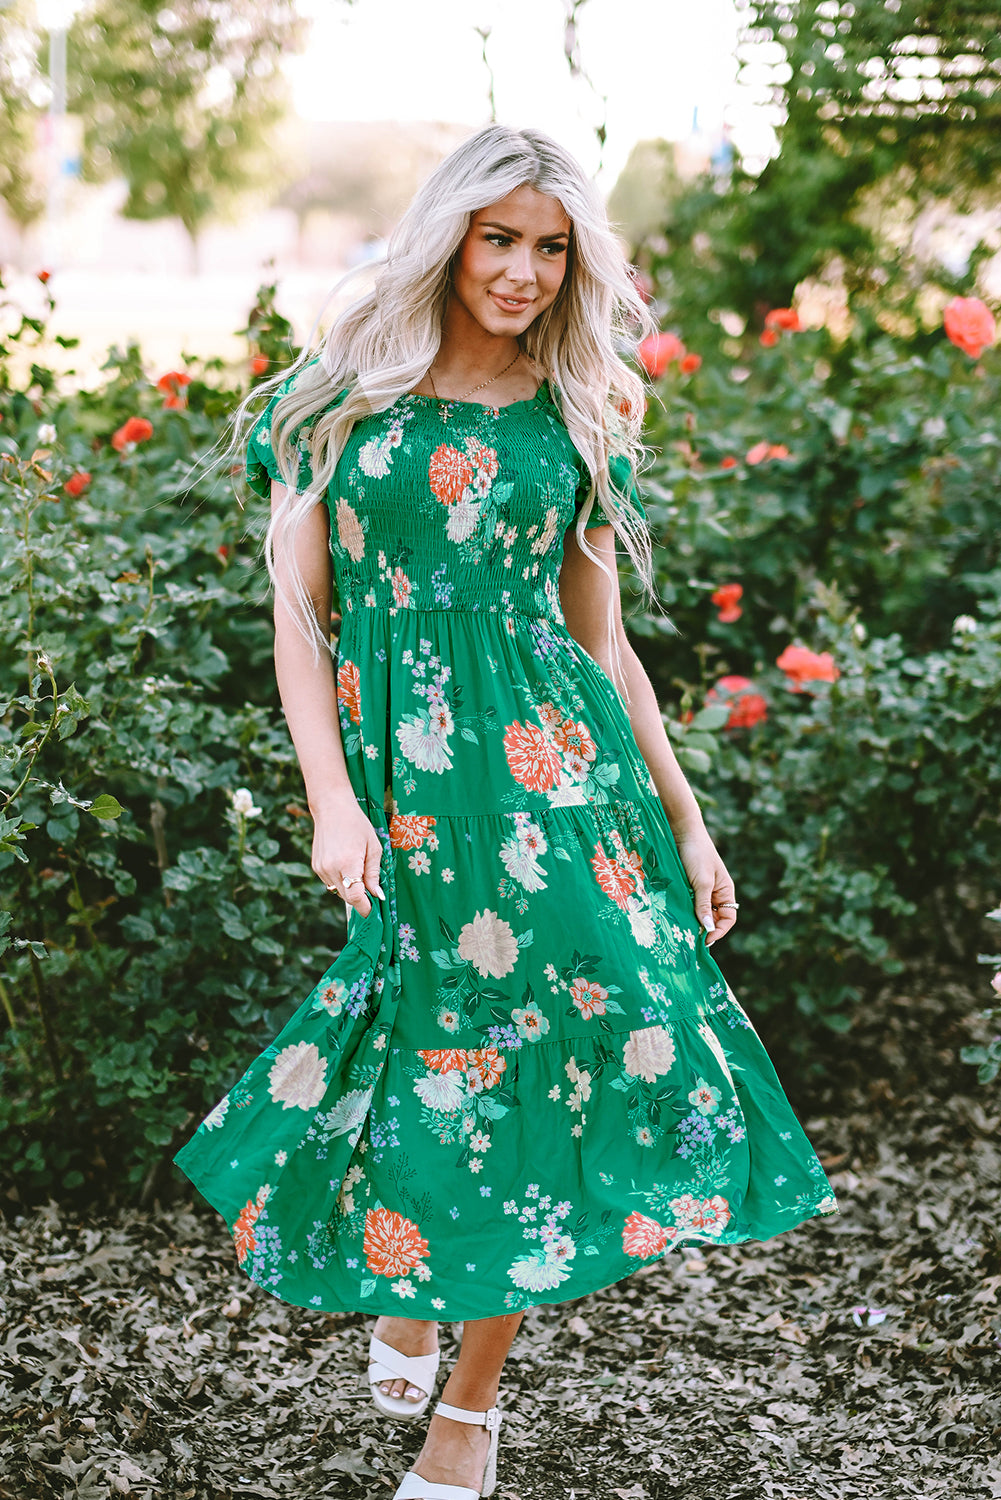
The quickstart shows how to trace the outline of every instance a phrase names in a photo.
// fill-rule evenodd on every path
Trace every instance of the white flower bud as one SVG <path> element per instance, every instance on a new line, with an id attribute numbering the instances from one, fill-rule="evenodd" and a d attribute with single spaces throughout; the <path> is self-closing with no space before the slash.
<path id="1" fill-rule="evenodd" d="M 967 615 L 961 615 L 955 619 L 952 629 L 954 635 L 964 635 L 977 633 L 978 623 L 974 617 Z"/>
<path id="2" fill-rule="evenodd" d="M 38 442 L 40 446 L 50 446 L 57 441 L 57 430 L 55 426 L 51 424 L 42 424 L 38 430 Z"/>
<path id="3" fill-rule="evenodd" d="M 252 793 L 246 788 L 237 788 L 231 795 L 233 809 L 237 814 L 247 817 L 253 817 L 259 815 L 262 810 L 254 804 Z"/>

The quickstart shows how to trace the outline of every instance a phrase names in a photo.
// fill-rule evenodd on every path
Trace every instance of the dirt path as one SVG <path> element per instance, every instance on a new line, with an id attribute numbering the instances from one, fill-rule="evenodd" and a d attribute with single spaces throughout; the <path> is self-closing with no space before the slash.
<path id="1" fill-rule="evenodd" d="M 1001 1178 L 997 1102 L 952 1061 L 964 998 L 940 993 L 932 1002 L 887 995 L 840 1048 L 838 1111 L 806 1123 L 835 1180 L 843 1213 L 764 1244 L 686 1252 L 594 1297 L 529 1314 L 509 1367 L 498 1500 L 877 1500 L 1001 1497 L 1001 1257 L 997 1219 Z M 181 1202 L 171 1210 L 87 1218 L 50 1207 L 0 1228 L 0 1278 L 6 1285 L 5 1329 L 0 1336 L 0 1496 L 26 1500 L 102 1500 L 120 1493 L 177 1500 L 227 1500 L 231 1497 L 388 1497 L 419 1446 L 418 1430 L 384 1428 L 360 1386 L 368 1324 L 360 1315 L 324 1316 L 285 1307 L 251 1286 L 237 1270 L 216 1215 Z"/>

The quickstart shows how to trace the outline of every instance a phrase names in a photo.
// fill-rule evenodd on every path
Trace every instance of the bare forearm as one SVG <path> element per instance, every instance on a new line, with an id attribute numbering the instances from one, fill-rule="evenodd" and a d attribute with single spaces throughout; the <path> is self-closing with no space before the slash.
<path id="1" fill-rule="evenodd" d="M 309 807 L 314 819 L 347 798 L 354 800 L 341 740 L 332 660 L 328 651 L 321 649 L 318 656 L 289 619 L 279 611 L 276 618 L 274 659 L 280 698 L 303 777 Z"/>

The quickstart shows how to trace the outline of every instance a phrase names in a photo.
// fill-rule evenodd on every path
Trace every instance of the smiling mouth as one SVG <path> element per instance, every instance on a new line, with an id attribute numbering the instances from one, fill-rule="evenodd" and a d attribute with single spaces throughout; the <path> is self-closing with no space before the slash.
<path id="1" fill-rule="evenodd" d="M 531 299 L 515 297 L 509 298 L 494 292 L 489 292 L 490 297 L 504 310 L 512 312 L 519 312 L 531 305 Z"/>

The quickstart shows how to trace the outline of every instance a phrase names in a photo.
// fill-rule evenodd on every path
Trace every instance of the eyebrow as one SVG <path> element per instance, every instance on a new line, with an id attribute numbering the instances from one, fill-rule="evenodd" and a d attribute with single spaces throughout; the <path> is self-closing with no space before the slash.
<path id="1" fill-rule="evenodd" d="M 510 237 L 518 239 L 522 238 L 522 232 L 494 221 L 481 222 L 479 227 L 499 230 Z M 546 243 L 561 239 L 569 239 L 569 231 L 557 231 L 538 237 L 538 243 Z"/>

